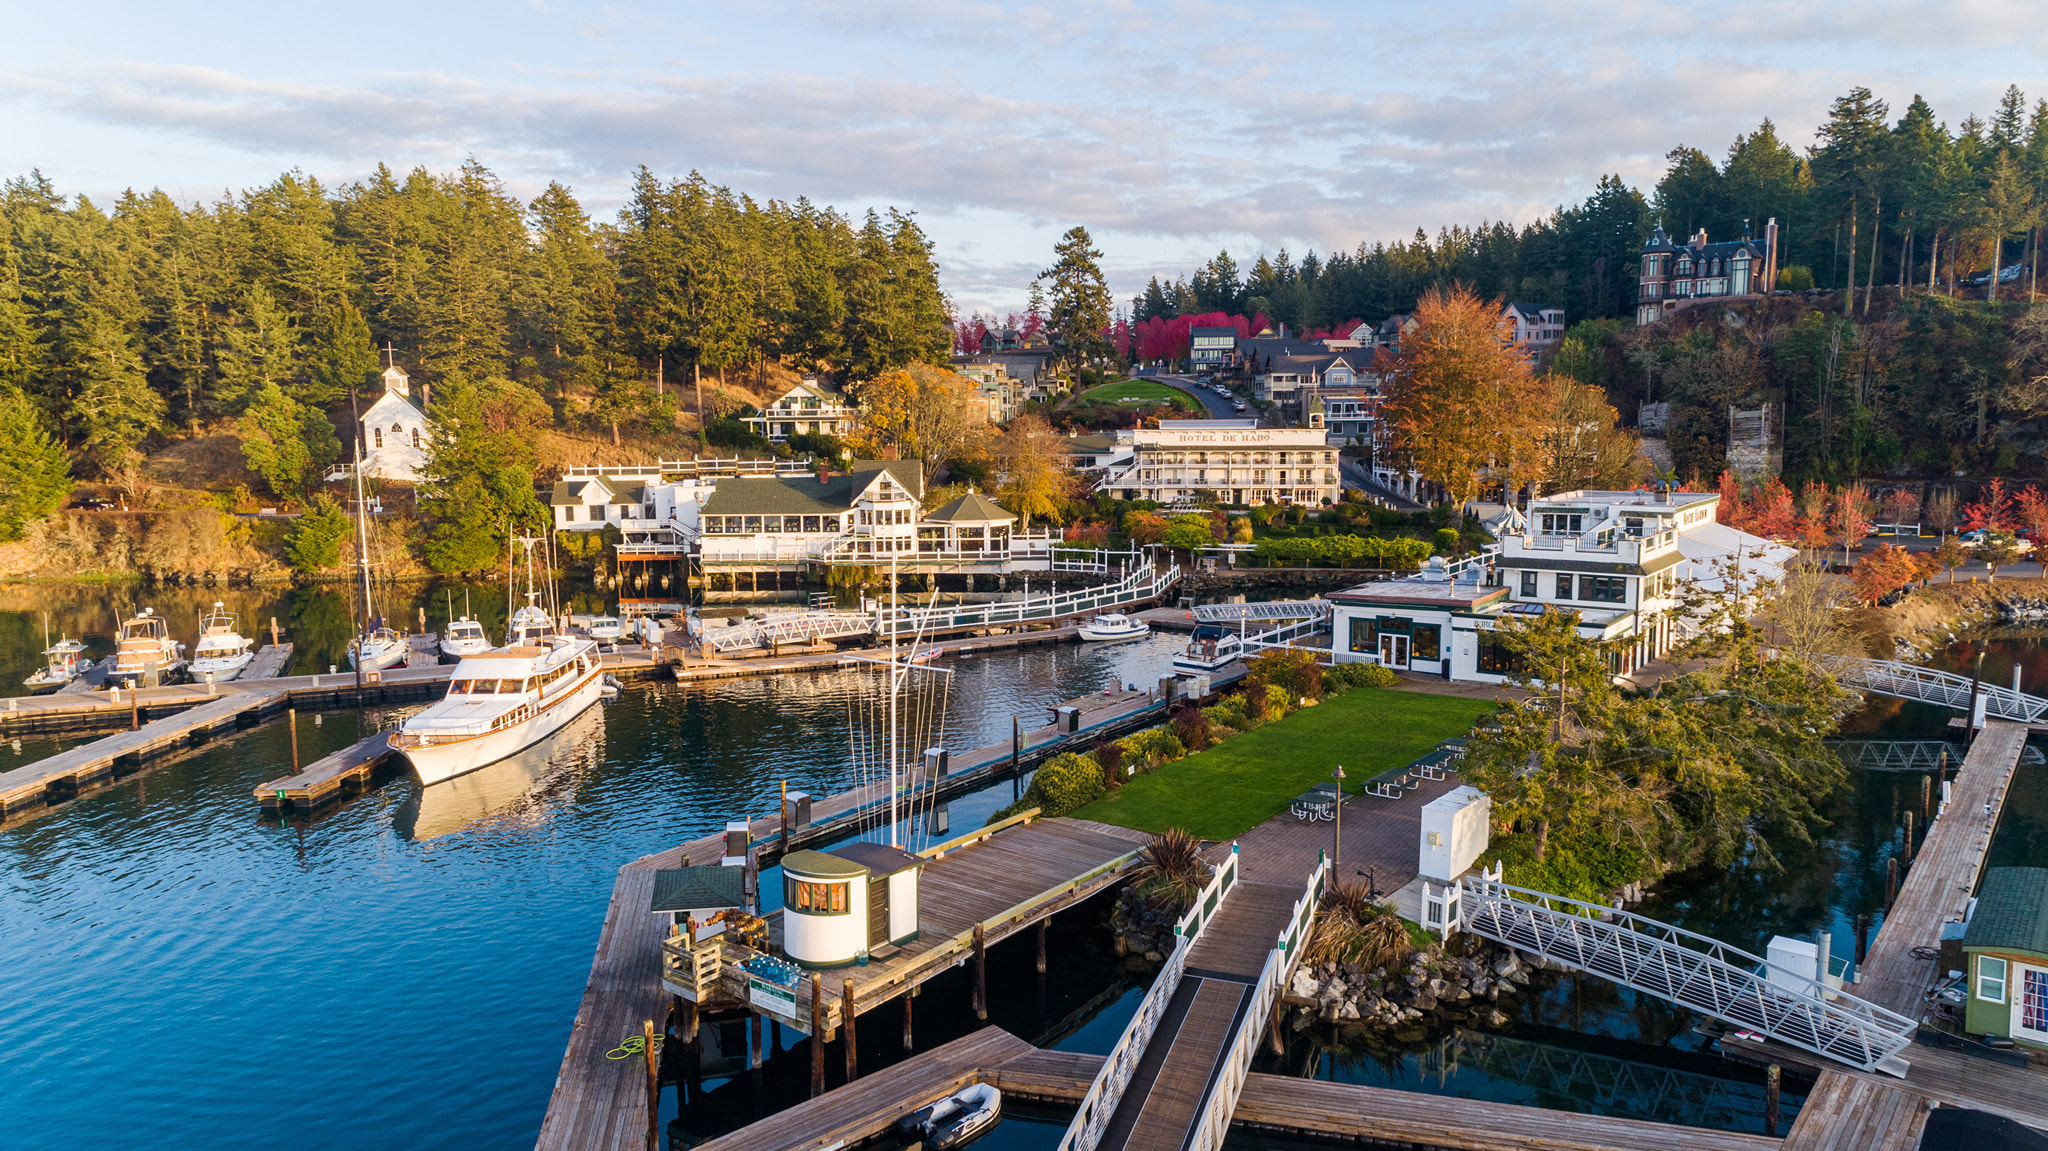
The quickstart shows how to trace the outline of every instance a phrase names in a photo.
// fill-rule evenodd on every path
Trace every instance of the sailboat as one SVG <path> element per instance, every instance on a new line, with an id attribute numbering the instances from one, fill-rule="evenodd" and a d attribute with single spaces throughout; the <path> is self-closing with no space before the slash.
<path id="1" fill-rule="evenodd" d="M 193 650 L 190 669 L 195 678 L 202 678 L 210 674 L 215 682 L 225 682 L 234 679 L 254 660 L 254 641 L 236 632 L 237 616 L 225 611 L 223 601 L 216 601 L 211 612 L 202 618 L 199 638 Z"/>
<path id="2" fill-rule="evenodd" d="M 555 616 L 551 609 L 538 605 L 542 594 L 535 583 L 532 550 L 542 540 L 536 537 L 509 537 L 508 542 L 508 609 L 510 605 L 512 578 L 509 547 L 516 542 L 524 546 L 527 604 L 508 612 L 508 632 L 506 642 L 507 647 L 542 644 L 557 635 Z"/>
<path id="3" fill-rule="evenodd" d="M 362 616 L 366 631 L 351 640 L 347 653 L 351 667 L 359 671 L 381 671 L 403 663 L 408 655 L 408 647 L 403 636 L 383 623 L 374 608 L 367 540 L 367 505 L 362 479 L 362 448 L 360 438 L 357 442 L 354 474 L 357 490 L 358 523 L 357 527 L 358 563 L 362 580 Z"/>
<path id="4" fill-rule="evenodd" d="M 405 757 L 425 784 L 433 784 L 482 768 L 548 737 L 600 699 L 605 675 L 593 640 L 556 634 L 549 611 L 538 604 L 543 595 L 534 574 L 532 551 L 539 538 L 520 537 L 526 547 L 527 605 L 515 613 L 509 645 L 462 658 L 453 671 L 447 696 L 404 721 L 387 739 L 388 746 Z"/>

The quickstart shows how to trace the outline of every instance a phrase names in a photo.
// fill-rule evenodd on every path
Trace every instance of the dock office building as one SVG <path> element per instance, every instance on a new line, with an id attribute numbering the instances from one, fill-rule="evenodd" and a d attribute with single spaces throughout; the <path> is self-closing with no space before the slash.
<path id="1" fill-rule="evenodd" d="M 1494 636 L 1499 620 L 1557 610 L 1576 612 L 1582 637 L 1609 643 L 1612 671 L 1623 676 L 1664 655 L 1678 642 L 1675 589 L 1686 580 L 1710 585 L 1720 577 L 1719 561 L 1734 559 L 1748 579 L 1778 579 L 1794 550 L 1715 522 L 1718 494 L 1661 491 L 1651 492 L 1572 491 L 1531 501 L 1524 532 L 1505 536 L 1493 567 L 1449 574 L 1438 561 L 1414 577 L 1365 584 L 1332 594 L 1334 661 L 1365 662 L 1467 682 L 1502 683 L 1515 671 L 1512 654 Z"/>

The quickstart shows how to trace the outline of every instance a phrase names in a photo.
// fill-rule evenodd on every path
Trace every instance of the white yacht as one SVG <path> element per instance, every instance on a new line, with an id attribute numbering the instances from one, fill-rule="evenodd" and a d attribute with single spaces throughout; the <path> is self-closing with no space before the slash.
<path id="1" fill-rule="evenodd" d="M 409 761 L 424 783 L 431 784 L 473 771 L 511 755 L 552 734 L 599 699 L 605 677 L 592 640 L 553 636 L 536 645 L 511 646 L 464 657 L 454 670 L 447 696 L 404 721 L 387 743 Z"/>
<path id="2" fill-rule="evenodd" d="M 1080 638 L 1087 641 L 1110 641 L 1137 638 L 1149 634 L 1150 628 L 1148 623 L 1119 613 L 1097 615 L 1079 629 Z"/>
<path id="3" fill-rule="evenodd" d="M 1241 658 L 1243 653 L 1242 641 L 1237 633 L 1215 624 L 1201 624 L 1195 630 L 1185 650 L 1173 659 L 1175 672 L 1197 674 L 1212 673 L 1224 669 Z"/>
<path id="4" fill-rule="evenodd" d="M 408 645 L 404 637 L 389 627 L 376 626 L 366 635 L 357 637 L 349 643 L 348 658 L 352 668 L 362 671 L 382 671 L 404 663 L 409 653 Z"/>
<path id="5" fill-rule="evenodd" d="M 46 662 L 45 666 L 28 677 L 24 682 L 31 695 L 45 694 L 59 690 L 84 673 L 91 665 L 92 661 L 84 656 L 85 646 L 81 641 L 63 638 L 44 649 L 42 654 Z"/>
<path id="6" fill-rule="evenodd" d="M 170 639 L 166 621 L 149 607 L 143 607 L 139 614 L 121 623 L 114 665 L 108 675 L 109 682 L 125 686 L 139 685 L 153 670 L 159 682 L 170 680 L 185 667 L 184 646 Z"/>
<path id="7" fill-rule="evenodd" d="M 202 618 L 198 641 L 193 649 L 190 670 L 196 679 L 203 679 L 210 674 L 215 682 L 225 682 L 235 679 L 254 659 L 254 641 L 236 632 L 237 616 L 225 611 L 223 601 L 216 601 L 211 612 Z"/>
<path id="8" fill-rule="evenodd" d="M 529 603 L 519 608 L 510 616 L 506 645 L 510 647 L 528 646 L 543 644 L 558 635 L 555 621 L 546 610 L 533 603 L 540 595 L 539 591 L 528 590 Z"/>
<path id="9" fill-rule="evenodd" d="M 481 623 L 466 615 L 447 624 L 439 644 L 440 650 L 444 658 L 459 659 L 489 651 L 492 646 Z"/>
<path id="10" fill-rule="evenodd" d="M 589 637 L 607 649 L 615 648 L 624 636 L 624 629 L 620 620 L 616 617 L 608 615 L 597 615 L 589 618 L 586 625 L 586 631 Z"/>

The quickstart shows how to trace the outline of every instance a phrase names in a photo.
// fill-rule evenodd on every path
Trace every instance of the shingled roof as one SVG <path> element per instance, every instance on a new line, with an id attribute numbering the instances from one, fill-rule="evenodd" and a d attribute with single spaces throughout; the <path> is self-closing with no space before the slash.
<path id="1" fill-rule="evenodd" d="M 975 492 L 969 492 L 923 518 L 925 522 L 957 522 L 970 523 L 1011 522 L 1019 518 L 993 501 Z"/>
<path id="2" fill-rule="evenodd" d="M 1963 941 L 1964 948 L 2028 952 L 2048 956 L 2048 868 L 1989 868 Z"/>
<path id="3" fill-rule="evenodd" d="M 815 475 L 791 476 L 746 476 L 721 479 L 700 510 L 707 515 L 841 514 L 852 508 L 860 493 L 873 483 L 877 471 L 886 471 L 916 498 L 923 498 L 921 464 L 914 460 L 902 461 L 855 461 L 850 472 L 833 474 L 821 483 Z"/>

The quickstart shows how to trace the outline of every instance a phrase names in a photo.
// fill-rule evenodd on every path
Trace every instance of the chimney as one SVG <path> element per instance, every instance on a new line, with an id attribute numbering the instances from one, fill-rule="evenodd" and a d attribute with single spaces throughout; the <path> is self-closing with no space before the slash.
<path id="1" fill-rule="evenodd" d="M 1671 487 L 1669 483 L 1660 480 L 1656 489 L 1657 503 L 1668 505 L 1671 501 Z"/>

